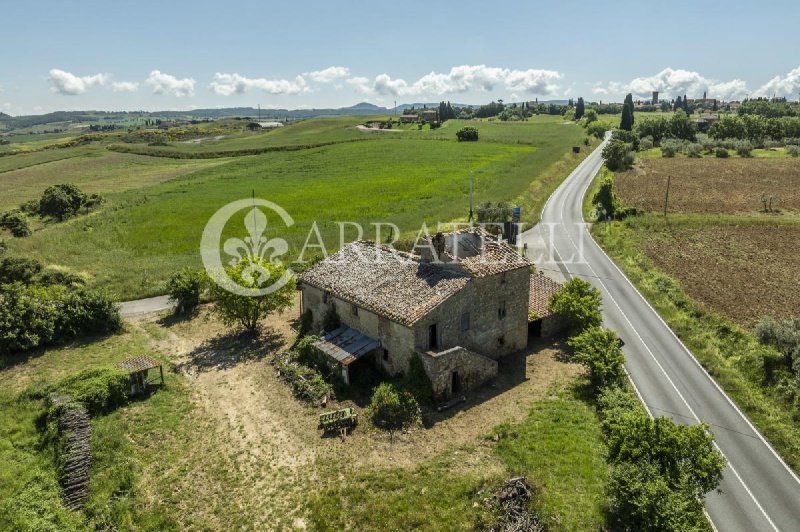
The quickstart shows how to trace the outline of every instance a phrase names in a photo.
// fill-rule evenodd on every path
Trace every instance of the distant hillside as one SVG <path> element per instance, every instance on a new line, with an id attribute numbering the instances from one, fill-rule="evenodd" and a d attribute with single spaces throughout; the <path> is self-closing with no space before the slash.
<path id="1" fill-rule="evenodd" d="M 260 109 L 249 107 L 198 109 L 183 111 L 158 111 L 154 112 L 134 111 L 109 112 L 105 111 L 59 111 L 40 115 L 10 116 L 0 112 L 0 121 L 9 129 L 16 129 L 61 122 L 87 123 L 124 121 L 138 118 L 159 119 L 179 119 L 192 120 L 234 118 L 240 118 L 285 119 L 296 120 L 327 116 L 390 114 L 395 112 L 395 108 L 388 108 L 365 102 L 361 102 L 352 106 L 337 108 L 287 109 Z M 403 103 L 397 106 L 396 112 L 401 113 L 410 108 L 438 108 L 439 102 L 418 103 Z M 450 102 L 453 107 L 477 107 L 479 106 Z M 542 103 L 552 103 L 567 104 L 566 100 L 539 102 Z"/>

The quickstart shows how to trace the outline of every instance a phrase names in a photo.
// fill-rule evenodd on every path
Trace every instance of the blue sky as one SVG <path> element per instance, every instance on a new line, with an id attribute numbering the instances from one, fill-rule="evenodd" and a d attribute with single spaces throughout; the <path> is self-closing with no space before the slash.
<path id="1" fill-rule="evenodd" d="M 685 93 L 726 98 L 777 93 L 797 100 L 800 89 L 800 31 L 800 2 L 652 2 L 635 2 L 562 1 L 534 2 L 303 2 L 113 1 L 49 2 L 3 0 L 3 52 L 0 58 L 0 110 L 11 114 L 36 113 L 62 109 L 148 110 L 243 106 L 284 107 L 336 107 L 367 101 L 379 104 L 443 100 L 476 104 L 496 99 L 556 99 L 581 96 L 619 102 L 628 91 L 643 95 L 656 88 L 670 96 Z"/>

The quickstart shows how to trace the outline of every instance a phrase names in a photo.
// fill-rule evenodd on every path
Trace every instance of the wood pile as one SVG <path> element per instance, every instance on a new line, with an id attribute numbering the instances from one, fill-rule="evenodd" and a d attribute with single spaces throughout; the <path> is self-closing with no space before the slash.
<path id="1" fill-rule="evenodd" d="M 529 503 L 533 493 L 533 489 L 524 477 L 516 477 L 508 480 L 500 487 L 497 493 L 497 503 L 499 507 L 499 515 L 498 520 L 491 530 L 498 532 L 541 532 L 545 529 L 537 514 L 529 510 Z"/>
<path id="2" fill-rule="evenodd" d="M 90 446 L 91 428 L 89 415 L 84 405 L 74 403 L 65 406 L 61 411 L 58 421 L 59 436 L 62 442 L 59 451 L 60 455 L 59 460 L 63 465 L 60 469 L 59 479 L 62 489 L 62 495 L 65 506 L 71 510 L 81 509 L 88 499 L 89 470 L 91 459 L 91 450 Z"/>

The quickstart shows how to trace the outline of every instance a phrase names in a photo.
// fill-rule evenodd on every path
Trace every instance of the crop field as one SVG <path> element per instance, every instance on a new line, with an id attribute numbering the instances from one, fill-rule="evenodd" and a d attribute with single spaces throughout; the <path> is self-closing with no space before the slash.
<path id="1" fill-rule="evenodd" d="M 199 237 L 210 216 L 226 203 L 255 195 L 279 204 L 294 218 L 294 226 L 287 228 L 271 219 L 266 236 L 285 238 L 290 245 L 289 257 L 295 259 L 316 221 L 328 254 L 340 247 L 340 229 L 336 221 L 360 222 L 368 232 L 363 238 L 375 238 L 370 222 L 396 223 L 405 239 L 415 237 L 424 221 L 432 227 L 438 222 L 466 221 L 469 208 L 469 175 L 475 178 L 475 202 L 507 200 L 523 207 L 523 220 L 533 221 L 550 192 L 580 159 L 570 153 L 570 146 L 583 144 L 583 129 L 549 117 L 522 123 L 478 122 L 482 137 L 478 143 L 459 143 L 453 140 L 456 125 L 389 136 L 355 130 L 353 118 L 310 120 L 257 136 L 290 135 L 287 141 L 336 139 L 343 130 L 369 140 L 315 148 L 222 159 L 188 160 L 115 153 L 96 145 L 71 149 L 76 157 L 47 163 L 52 151 L 0 158 L 0 165 L 27 167 L 0 174 L 3 183 L 15 183 L 7 197 L 0 200 L 7 208 L 38 196 L 49 183 L 74 182 L 89 192 L 99 192 L 109 199 L 99 211 L 58 224 L 48 224 L 28 238 L 8 240 L 12 252 L 23 253 L 91 275 L 93 285 L 107 289 L 123 300 L 162 293 L 165 278 L 182 266 L 199 266 Z M 360 237 L 351 226 L 346 226 L 345 242 Z M 239 236 L 244 227 L 230 227 L 230 234 Z M 323 254 L 318 246 L 302 258 Z M 173 143 L 185 150 L 203 146 Z M 384 228 L 382 239 L 388 238 L 388 230 Z"/>
<path id="2" fill-rule="evenodd" d="M 800 291 L 789 288 L 800 286 L 800 224 L 767 220 L 743 222 L 733 218 L 720 219 L 711 224 L 707 218 L 681 217 L 664 221 L 663 217 L 646 216 L 626 221 L 635 230 L 630 233 L 636 244 L 657 267 L 678 281 L 687 294 L 710 310 L 728 317 L 741 326 L 752 328 L 759 319 L 768 315 L 780 318 L 795 317 L 800 307 Z"/>
<path id="3" fill-rule="evenodd" d="M 112 152 L 98 147 L 91 148 L 72 148 L 65 150 L 71 152 L 71 156 L 48 162 L 48 157 L 58 155 L 60 151 L 54 150 L 8 158 L 26 157 L 38 162 L 24 168 L 0 173 L 0 179 L 7 189 L 0 199 L 0 210 L 12 208 L 28 200 L 39 198 L 44 188 L 55 181 L 72 183 L 80 187 L 85 193 L 97 193 L 105 195 L 146 186 L 178 178 L 205 168 L 210 168 L 224 163 L 225 159 L 180 161 Z"/>
<path id="4" fill-rule="evenodd" d="M 668 176 L 671 176 L 669 195 L 669 212 L 704 214 L 754 214 L 764 210 L 763 199 L 772 200 L 772 208 L 786 213 L 800 213 L 800 160 L 792 158 L 761 159 L 753 158 L 721 159 L 712 158 L 702 159 L 642 159 L 633 170 L 618 174 L 615 180 L 616 190 L 625 204 L 646 211 L 661 211 L 663 208 Z"/>

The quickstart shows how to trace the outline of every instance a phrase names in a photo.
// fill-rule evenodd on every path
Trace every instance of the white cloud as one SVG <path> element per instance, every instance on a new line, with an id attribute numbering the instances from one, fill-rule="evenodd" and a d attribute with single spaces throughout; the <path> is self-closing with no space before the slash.
<path id="1" fill-rule="evenodd" d="M 756 96 L 769 97 L 775 96 L 792 97 L 796 96 L 800 90 L 800 67 L 792 70 L 784 76 L 776 76 L 758 89 L 755 93 Z"/>
<path id="2" fill-rule="evenodd" d="M 533 94 L 540 94 L 544 95 L 551 94 L 559 88 L 553 82 L 562 78 L 562 74 L 556 71 L 536 69 L 530 69 L 524 71 L 512 70 L 508 75 L 505 80 L 506 87 L 512 90 L 524 91 Z"/>
<path id="3" fill-rule="evenodd" d="M 346 80 L 346 83 L 350 85 L 357 91 L 364 94 L 368 94 L 372 93 L 372 89 L 370 85 L 370 81 L 367 77 L 355 76 Z"/>
<path id="4" fill-rule="evenodd" d="M 384 73 L 379 75 L 375 78 L 375 82 L 372 88 L 373 91 L 379 94 L 386 95 L 404 95 L 410 93 L 407 83 L 402 79 L 392 79 L 389 75 Z"/>
<path id="5" fill-rule="evenodd" d="M 174 76 L 161 72 L 158 70 L 153 70 L 145 81 L 148 85 L 152 86 L 154 94 L 171 94 L 177 97 L 193 96 L 196 81 L 191 78 L 187 78 L 179 79 Z"/>
<path id="6" fill-rule="evenodd" d="M 328 83 L 341 78 L 345 78 L 350 75 L 350 71 L 348 67 L 332 66 L 322 70 L 309 72 L 305 74 L 313 81 L 321 83 Z"/>
<path id="7" fill-rule="evenodd" d="M 213 80 L 209 86 L 210 90 L 220 95 L 227 96 L 234 94 L 242 94 L 251 89 L 259 89 L 271 94 L 296 94 L 309 91 L 304 76 L 298 76 L 292 81 L 280 79 L 278 80 L 270 80 L 262 78 L 247 78 L 236 73 L 232 74 L 216 73 Z"/>
<path id="8" fill-rule="evenodd" d="M 558 89 L 553 82 L 561 78 L 562 74 L 555 71 L 535 69 L 523 70 L 514 70 L 483 65 L 462 65 L 451 68 L 449 72 L 444 73 L 430 72 L 411 84 L 400 78 L 393 78 L 385 73 L 377 75 L 371 87 L 365 77 L 350 78 L 348 82 L 361 92 L 369 92 L 381 95 L 405 96 L 422 95 L 438 95 L 478 91 L 489 92 L 501 85 L 511 91 L 521 91 L 533 94 L 549 94 Z"/>
<path id="9" fill-rule="evenodd" d="M 605 87 L 599 85 L 592 89 L 594 94 L 603 95 L 609 95 L 621 98 L 624 93 L 629 92 L 639 98 L 648 98 L 653 91 L 659 91 L 662 98 L 668 98 L 686 95 L 690 98 L 700 98 L 705 92 L 709 98 L 730 99 L 736 99 L 744 97 L 747 93 L 746 83 L 740 79 L 735 79 L 728 81 L 720 81 L 704 77 L 699 72 L 680 69 L 665 68 L 660 72 L 652 76 L 634 78 L 629 83 L 611 82 Z"/>
<path id="10" fill-rule="evenodd" d="M 112 82 L 112 90 L 115 92 L 134 92 L 138 91 L 139 83 L 137 82 L 119 81 L 121 82 Z"/>
<path id="11" fill-rule="evenodd" d="M 53 92 L 64 95 L 76 95 L 85 93 L 88 90 L 97 86 L 102 86 L 107 82 L 108 76 L 104 74 L 98 74 L 80 77 L 68 72 L 58 69 L 51 69 L 49 72 L 49 81 Z"/>

